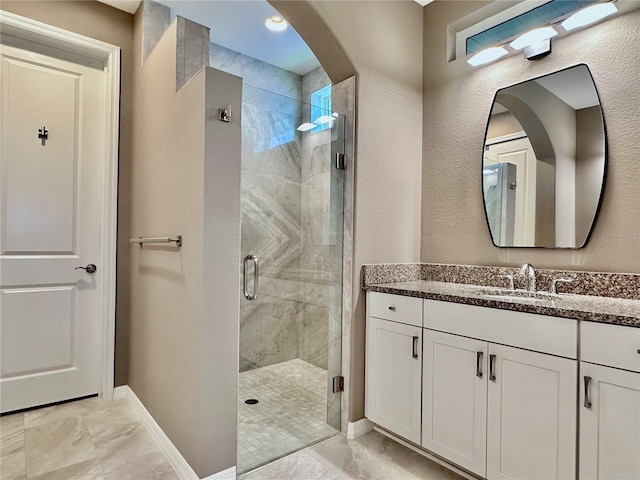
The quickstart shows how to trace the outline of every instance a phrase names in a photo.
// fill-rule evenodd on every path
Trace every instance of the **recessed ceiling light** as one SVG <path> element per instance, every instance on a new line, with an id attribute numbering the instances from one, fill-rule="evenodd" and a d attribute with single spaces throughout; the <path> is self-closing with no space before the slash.
<path id="1" fill-rule="evenodd" d="M 568 31 L 594 23 L 617 12 L 616 6 L 612 3 L 598 3 L 577 12 L 561 23 L 563 28 Z"/>
<path id="2" fill-rule="evenodd" d="M 278 32 L 285 31 L 288 25 L 286 21 L 282 17 L 277 15 L 272 16 L 265 19 L 265 25 L 268 29 L 272 31 Z"/>
<path id="3" fill-rule="evenodd" d="M 476 66 L 486 64 L 498 59 L 508 54 L 508 52 L 505 48 L 501 47 L 493 47 L 481 51 L 469 59 L 468 58 L 467 63 L 475 67 Z"/>

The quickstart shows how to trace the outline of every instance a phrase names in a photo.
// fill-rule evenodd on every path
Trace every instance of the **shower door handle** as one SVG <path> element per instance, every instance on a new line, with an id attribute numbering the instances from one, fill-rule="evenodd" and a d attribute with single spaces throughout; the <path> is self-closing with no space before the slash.
<path id="1" fill-rule="evenodd" d="M 243 291 L 244 297 L 248 300 L 254 300 L 258 297 L 259 281 L 259 261 L 258 257 L 252 254 L 248 254 L 244 259 L 243 266 Z M 249 294 L 248 289 L 248 276 L 247 278 L 248 263 L 252 261 L 254 262 L 254 289 L 253 294 Z"/>

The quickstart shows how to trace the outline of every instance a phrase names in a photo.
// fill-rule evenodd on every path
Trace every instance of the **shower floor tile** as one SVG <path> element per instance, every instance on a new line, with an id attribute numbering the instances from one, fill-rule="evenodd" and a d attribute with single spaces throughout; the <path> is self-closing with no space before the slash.
<path id="1" fill-rule="evenodd" d="M 309 445 L 339 433 L 336 429 L 327 424 L 327 371 L 299 359 L 295 359 L 273 365 L 243 372 L 239 376 L 238 433 L 238 450 L 237 467 L 239 473 L 248 471 Z M 257 399 L 259 403 L 252 405 L 244 403 L 248 399 Z"/>

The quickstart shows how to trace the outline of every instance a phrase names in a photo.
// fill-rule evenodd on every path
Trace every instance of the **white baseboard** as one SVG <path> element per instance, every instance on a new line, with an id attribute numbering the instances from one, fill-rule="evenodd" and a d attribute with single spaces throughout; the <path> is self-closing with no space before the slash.
<path id="1" fill-rule="evenodd" d="M 125 398 L 127 399 L 141 419 L 142 423 L 167 458 L 181 480 L 200 480 L 198 476 L 154 419 L 130 387 L 126 386 L 127 385 L 114 388 L 114 400 Z M 236 477 L 236 466 L 232 467 L 207 477 L 206 480 L 234 480 Z"/>
<path id="2" fill-rule="evenodd" d="M 366 418 L 364 418 L 355 422 L 349 422 L 347 428 L 347 439 L 354 439 L 363 435 L 374 429 L 374 425 L 371 421 Z"/>
<path id="3" fill-rule="evenodd" d="M 127 397 L 127 391 L 130 390 L 128 386 L 124 385 L 126 386 L 119 386 L 114 388 L 113 399 L 114 400 L 118 400 L 123 399 Z"/>
<path id="4" fill-rule="evenodd" d="M 202 480 L 236 480 L 236 467 L 234 466 L 222 471 L 212 475 L 206 477 Z"/>

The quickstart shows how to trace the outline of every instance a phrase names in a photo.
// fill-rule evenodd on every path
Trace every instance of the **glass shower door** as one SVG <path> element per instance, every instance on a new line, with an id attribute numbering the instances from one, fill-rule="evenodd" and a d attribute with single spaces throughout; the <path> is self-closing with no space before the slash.
<path id="1" fill-rule="evenodd" d="M 241 266 L 240 331 L 240 367 L 238 437 L 238 472 L 244 472 L 340 432 L 340 394 L 333 392 L 333 377 L 341 376 L 343 172 L 335 167 L 335 154 L 343 150 L 343 119 L 329 111 L 308 129 L 310 105 L 244 84 L 243 91 L 241 209 L 241 258 L 248 260 Z M 258 268 L 258 287 L 254 289 L 256 260 Z"/>

